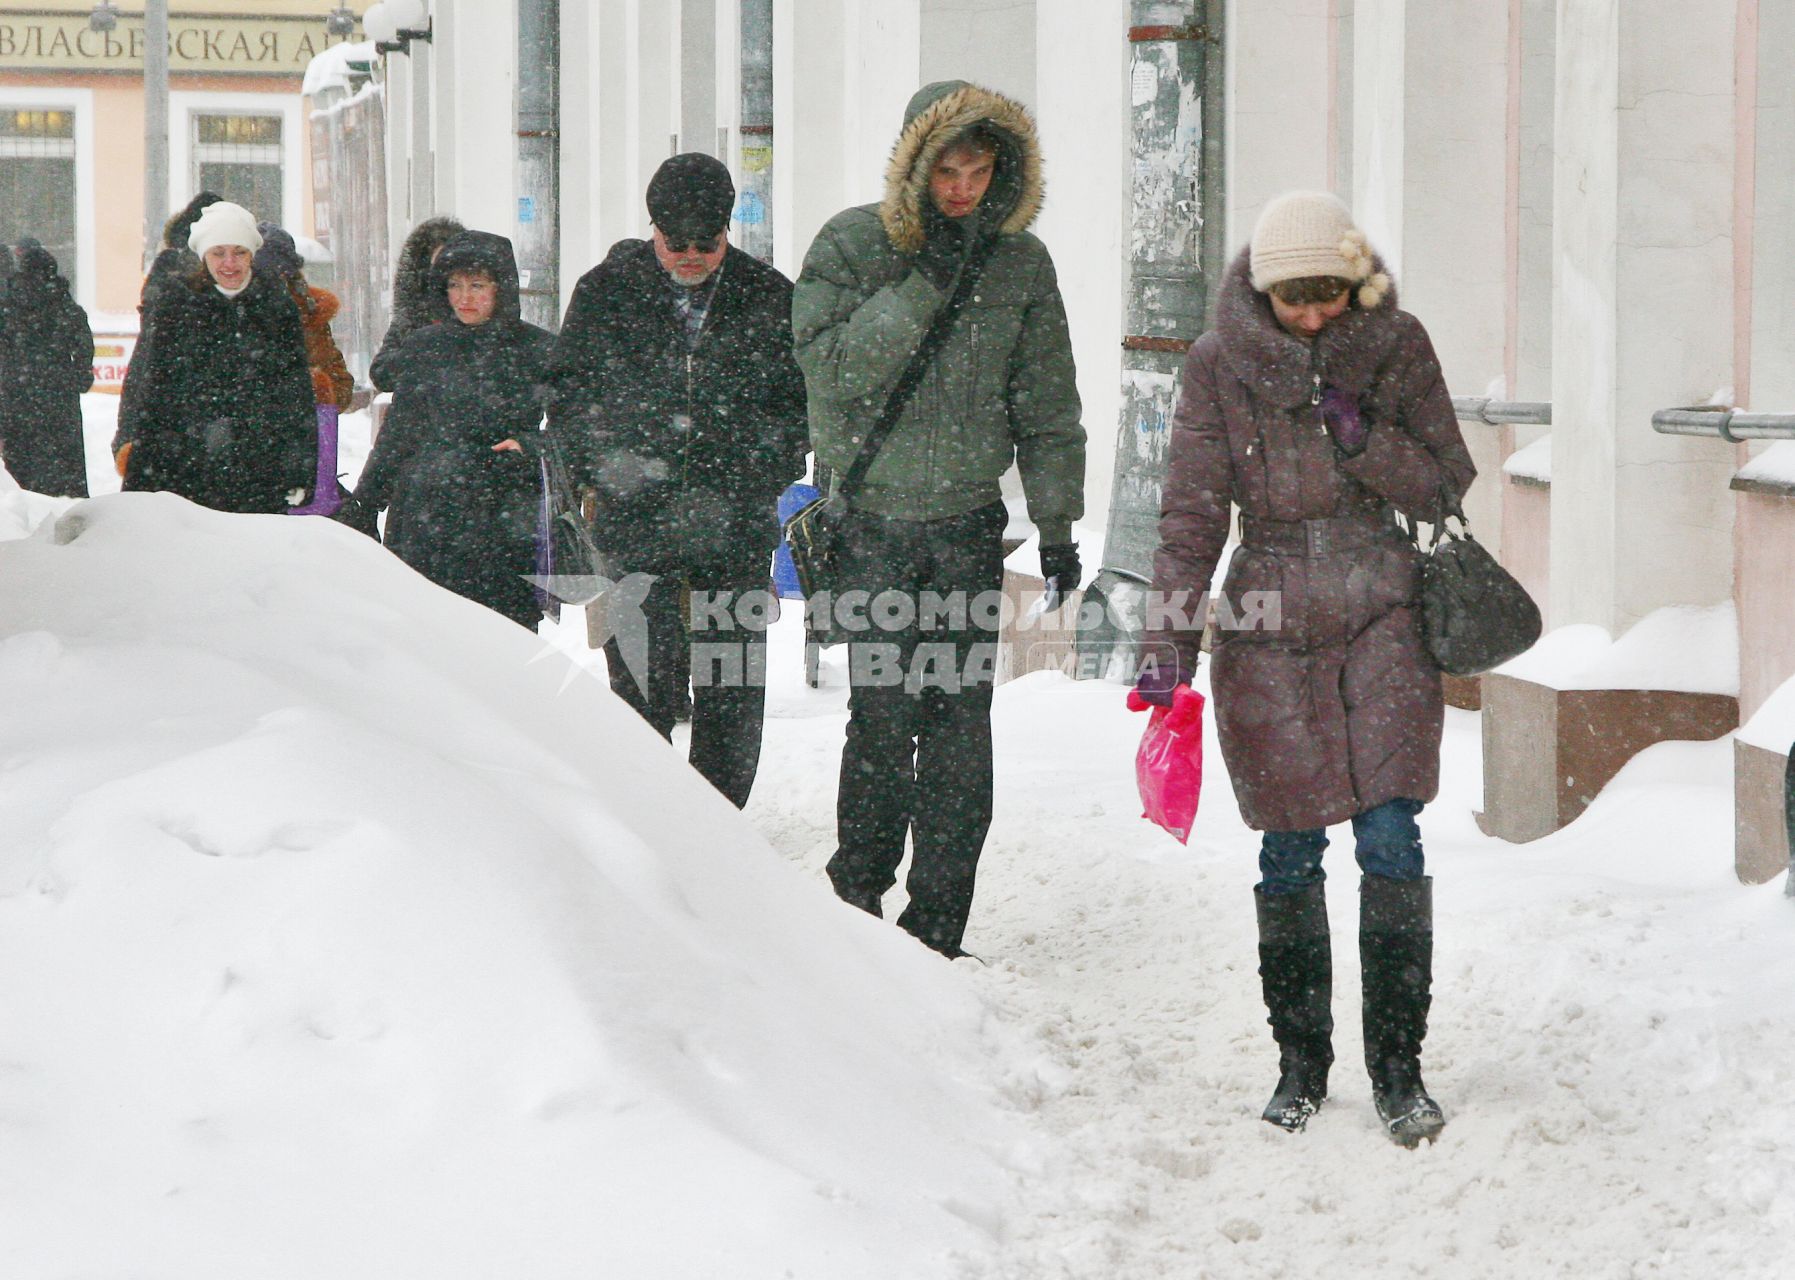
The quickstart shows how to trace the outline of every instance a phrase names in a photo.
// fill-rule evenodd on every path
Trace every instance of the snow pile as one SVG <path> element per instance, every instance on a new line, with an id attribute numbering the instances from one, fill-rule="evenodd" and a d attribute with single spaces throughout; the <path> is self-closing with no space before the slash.
<path id="1" fill-rule="evenodd" d="M 984 1010 L 948 965 L 796 873 L 627 708 L 531 635 L 415 577 L 372 542 L 325 521 L 218 515 L 163 494 L 126 494 L 78 503 L 0 548 L 0 1067 L 0 1251 L 12 1276 L 302 1277 L 947 1276 L 1000 1244 L 1025 1147 L 995 1088 Z M 33 513 L 17 489 L 0 495 L 0 522 L 15 535 Z"/>
<path id="2" fill-rule="evenodd" d="M 1660 690 L 1737 696 L 1739 689 L 1739 646 L 1736 608 L 1730 603 L 1708 607 L 1671 606 L 1651 612 L 1614 641 L 1605 629 L 1591 624 L 1576 624 L 1555 628 L 1526 652 L 1498 669 L 1500 673 L 1559 690 Z"/>

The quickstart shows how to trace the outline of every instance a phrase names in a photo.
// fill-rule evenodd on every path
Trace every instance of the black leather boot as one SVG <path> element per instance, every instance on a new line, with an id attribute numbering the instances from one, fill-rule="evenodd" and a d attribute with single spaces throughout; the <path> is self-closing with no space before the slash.
<path id="1" fill-rule="evenodd" d="M 1331 950 L 1323 884 L 1318 883 L 1296 893 L 1269 895 L 1255 888 L 1262 990 L 1273 1033 L 1280 1050 L 1280 1078 L 1275 1092 L 1261 1118 L 1291 1132 L 1301 1131 L 1326 1097 L 1328 1072 L 1333 1060 L 1331 1002 Z"/>
<path id="2" fill-rule="evenodd" d="M 1360 945 L 1363 986 L 1363 1031 L 1366 1061 L 1378 1114 L 1393 1141 L 1410 1148 L 1435 1139 L 1445 1122 L 1439 1105 L 1426 1093 L 1419 1062 L 1431 1001 L 1432 933 L 1431 877 L 1405 882 L 1367 874 L 1362 879 Z"/>

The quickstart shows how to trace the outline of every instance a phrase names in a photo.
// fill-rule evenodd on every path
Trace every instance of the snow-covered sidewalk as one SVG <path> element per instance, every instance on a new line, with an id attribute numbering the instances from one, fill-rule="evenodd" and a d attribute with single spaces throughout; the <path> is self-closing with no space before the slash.
<path id="1" fill-rule="evenodd" d="M 365 541 L 305 522 L 217 517 L 155 495 L 100 500 L 55 534 L 44 524 L 70 505 L 0 491 L 0 540 L 0 578 L 0 1205 L 0 1275 L 383 1280 L 607 1274 L 865 1280 L 1235 1280 L 1242 1277 L 1781 1277 L 1795 1272 L 1795 910 L 1780 884 L 1742 888 L 1731 874 L 1731 743 L 1667 744 L 1644 753 L 1570 829 L 1523 847 L 1481 835 L 1478 719 L 1449 712 L 1443 794 L 1421 817 L 1438 899 L 1435 1004 L 1424 1066 L 1450 1123 L 1437 1146 L 1403 1152 L 1379 1134 L 1358 1056 L 1355 874 L 1348 840 L 1331 850 L 1338 1060 L 1329 1104 L 1298 1137 L 1259 1122 L 1276 1064 L 1258 995 L 1251 895 L 1257 839 L 1239 823 L 1213 741 L 1204 807 L 1188 849 L 1139 819 L 1130 765 L 1140 728 L 1117 687 L 1034 674 L 997 691 L 998 800 L 967 945 L 988 961 L 947 963 L 832 900 L 825 880 L 845 698 L 839 656 L 826 654 L 823 688 L 806 687 L 795 613 L 775 627 L 762 773 L 745 816 L 732 813 L 609 695 L 577 610 L 537 641 L 419 581 Z"/>
<path id="2" fill-rule="evenodd" d="M 1276 1077 L 1276 1057 L 1259 999 L 1251 896 L 1257 839 L 1239 823 L 1212 738 L 1204 806 L 1188 851 L 1139 819 L 1130 766 L 1141 725 L 1115 688 L 1038 674 L 1000 688 L 996 701 L 999 800 L 967 946 L 990 962 L 953 968 L 1035 1053 L 1012 1090 L 1056 1142 L 1028 1191 L 1031 1219 L 1011 1228 L 1004 1277 L 1533 1277 L 1774 1277 L 1795 1271 L 1795 909 L 1778 884 L 1746 889 L 1731 874 L 1731 742 L 1661 745 L 1638 758 L 1572 828 L 1524 847 L 1485 838 L 1472 821 L 1482 795 L 1478 717 L 1449 711 L 1443 794 L 1422 816 L 1437 893 L 1436 991 L 1425 1069 L 1450 1123 L 1437 1147 L 1404 1152 L 1379 1134 L 1359 1053 L 1355 870 L 1349 831 L 1339 831 L 1328 858 L 1336 963 L 1336 1064 L 1330 1101 L 1303 1136 L 1284 1135 L 1256 1119 Z M 791 640 L 776 662 L 766 754 L 749 816 L 785 854 L 818 876 L 834 844 L 831 820 L 843 691 L 803 689 Z"/>

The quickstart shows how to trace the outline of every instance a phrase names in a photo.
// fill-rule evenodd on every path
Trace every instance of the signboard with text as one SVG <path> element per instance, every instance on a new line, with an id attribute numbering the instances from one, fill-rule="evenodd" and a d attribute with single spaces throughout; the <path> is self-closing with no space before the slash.
<path id="1" fill-rule="evenodd" d="M 169 38 L 170 73 L 303 75 L 310 60 L 325 48 L 342 41 L 326 34 L 320 15 L 305 17 L 236 17 L 171 14 Z M 89 30 L 86 13 L 28 13 L 0 12 L 0 70 L 141 72 L 144 49 L 144 31 L 142 15 L 121 14 L 115 30 L 103 33 Z"/>

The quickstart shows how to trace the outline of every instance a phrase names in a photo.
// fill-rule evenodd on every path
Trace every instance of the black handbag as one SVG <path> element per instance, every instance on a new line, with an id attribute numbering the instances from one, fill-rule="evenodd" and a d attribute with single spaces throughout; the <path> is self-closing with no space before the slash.
<path id="1" fill-rule="evenodd" d="M 1422 632 L 1430 657 L 1445 674 L 1471 677 L 1486 672 L 1528 650 L 1542 634 L 1541 610 L 1524 588 L 1471 533 L 1458 500 L 1443 495 L 1431 542 L 1425 553 L 1421 589 Z M 1447 525 L 1454 518 L 1459 523 L 1456 534 Z"/>
<path id="2" fill-rule="evenodd" d="M 818 604 L 806 612 L 810 640 L 829 645 L 848 639 L 835 623 L 831 598 L 838 587 L 842 548 L 841 523 L 875 458 L 971 296 L 995 242 L 987 239 L 965 260 L 953 295 L 931 324 L 898 377 L 877 420 L 873 424 L 848 470 L 829 492 L 805 505 L 786 519 L 782 528 L 803 597 Z"/>
<path id="3" fill-rule="evenodd" d="M 581 513 L 575 489 L 558 450 L 551 444 L 544 444 L 540 459 L 541 494 L 535 538 L 535 584 L 538 601 L 546 617 L 556 621 L 561 603 L 583 606 L 592 603 L 608 583 L 605 562 Z"/>

